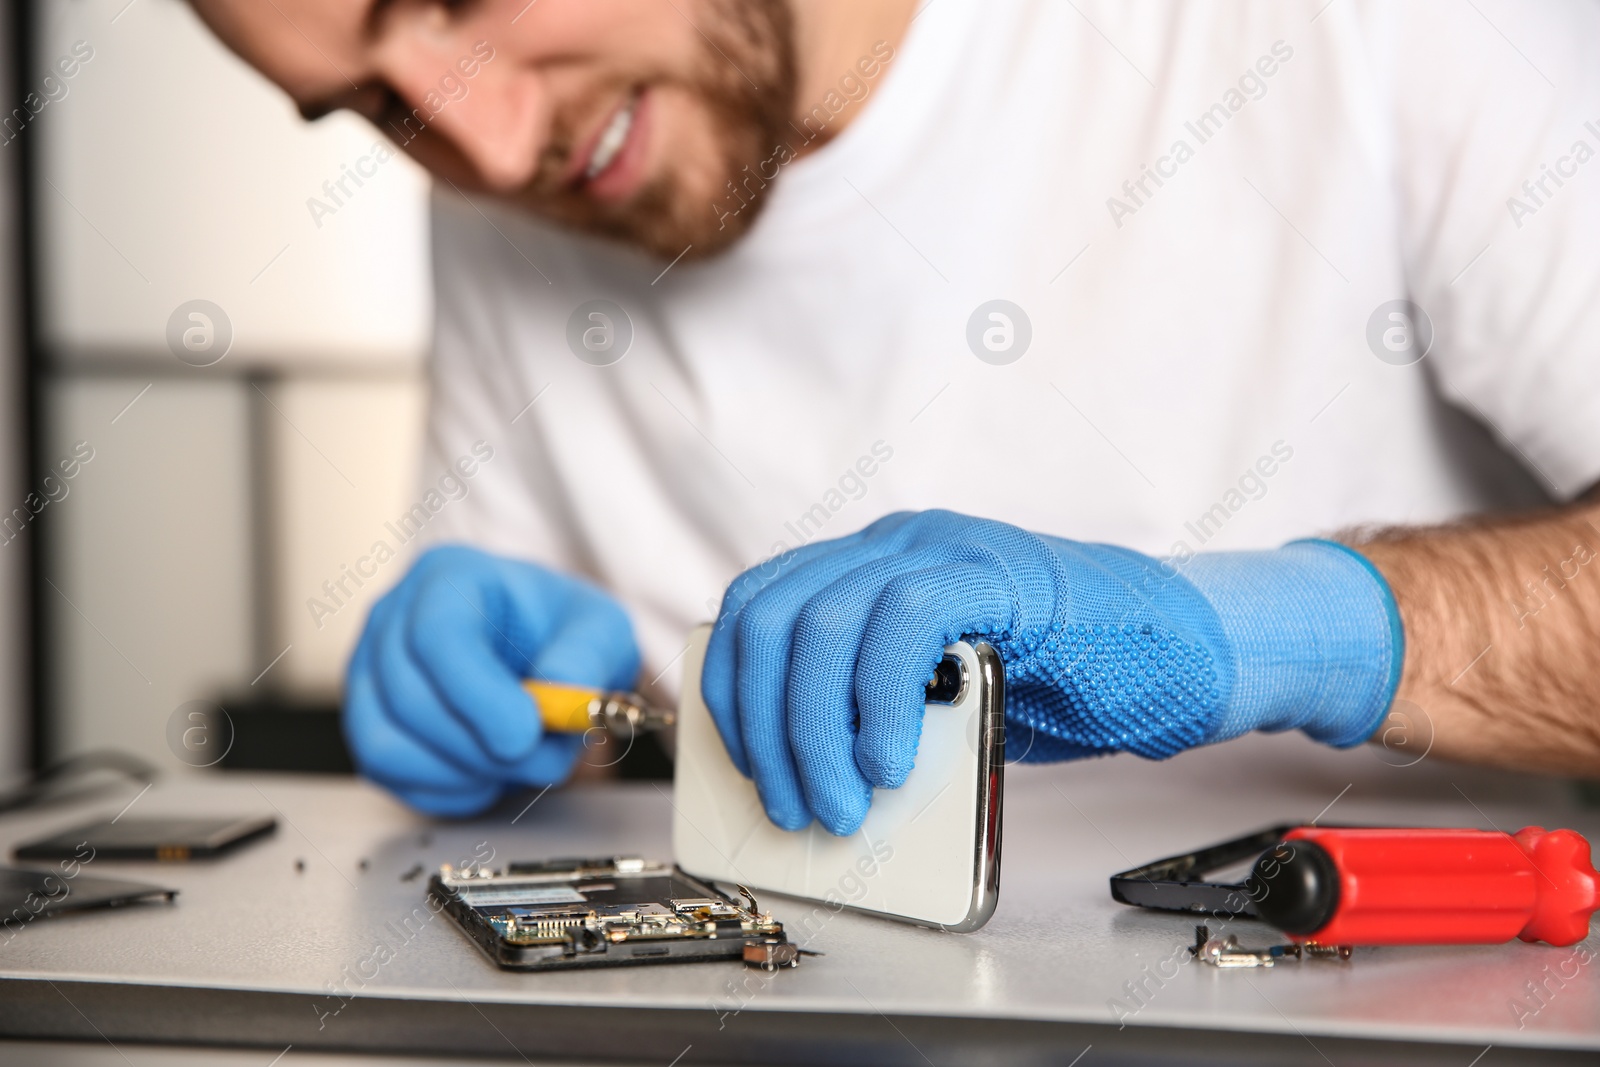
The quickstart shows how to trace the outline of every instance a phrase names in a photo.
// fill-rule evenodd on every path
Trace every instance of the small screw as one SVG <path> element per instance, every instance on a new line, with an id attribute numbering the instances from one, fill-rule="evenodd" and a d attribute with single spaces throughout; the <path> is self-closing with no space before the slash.
<path id="1" fill-rule="evenodd" d="M 297 873 L 304 873 L 305 869 L 305 861 L 298 857 L 295 861 L 295 869 Z"/>

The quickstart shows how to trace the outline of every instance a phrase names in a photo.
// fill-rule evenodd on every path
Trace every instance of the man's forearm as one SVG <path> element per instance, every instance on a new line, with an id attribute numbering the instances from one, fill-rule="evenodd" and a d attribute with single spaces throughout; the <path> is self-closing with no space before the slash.
<path id="1" fill-rule="evenodd" d="M 1406 636 L 1405 661 L 1395 709 L 1373 739 L 1402 738 L 1419 756 L 1431 740 L 1433 755 L 1475 763 L 1600 777 L 1600 507 L 1592 503 L 1532 516 L 1438 528 L 1392 530 L 1348 539 L 1387 577 L 1398 604 Z"/>

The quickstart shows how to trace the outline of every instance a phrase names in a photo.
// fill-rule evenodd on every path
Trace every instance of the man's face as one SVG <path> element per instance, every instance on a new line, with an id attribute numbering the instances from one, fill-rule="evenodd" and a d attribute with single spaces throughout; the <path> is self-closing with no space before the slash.
<path id="1" fill-rule="evenodd" d="M 192 0 L 203 17 L 232 48 L 288 92 L 309 116 L 344 106 L 359 111 L 436 174 L 461 188 L 492 192 L 554 221 L 631 242 L 662 258 L 706 256 L 725 247 L 746 230 L 758 212 L 724 216 L 729 182 L 768 157 L 788 131 L 796 84 L 793 32 L 786 0 L 272 0 Z"/>

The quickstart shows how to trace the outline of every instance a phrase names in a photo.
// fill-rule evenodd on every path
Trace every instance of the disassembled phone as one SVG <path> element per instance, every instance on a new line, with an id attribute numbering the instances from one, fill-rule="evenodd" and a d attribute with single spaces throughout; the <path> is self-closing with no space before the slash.
<path id="1" fill-rule="evenodd" d="M 171 903 L 179 890 L 140 882 L 86 876 L 69 872 L 67 863 L 61 863 L 59 871 L 0 868 L 0 929 L 15 937 L 13 930 L 37 916 L 50 916 L 69 911 L 118 906 L 160 899 Z M 81 870 L 81 865 L 74 862 L 73 871 Z M 78 859 L 86 863 L 93 859 L 86 859 L 80 854 Z"/>
<path id="2" fill-rule="evenodd" d="M 844 907 L 956 932 L 972 931 L 987 923 L 997 903 L 1000 863 L 1000 826 L 1004 763 L 1004 668 L 997 652 L 982 640 L 949 645 L 927 686 L 924 718 L 913 770 L 899 789 L 875 791 L 862 829 L 847 837 L 835 837 L 815 823 L 799 833 L 781 830 L 768 821 L 754 785 L 732 763 L 701 696 L 701 670 L 710 627 L 695 631 L 687 654 L 678 722 L 674 796 L 674 849 L 679 866 L 696 876 L 819 901 L 834 912 Z"/>
<path id="3" fill-rule="evenodd" d="M 273 816 L 245 816 L 226 818 L 132 818 L 95 823 L 78 827 L 21 845 L 14 852 L 15 859 L 29 861 L 73 858 L 81 848 L 89 848 L 99 860 L 180 862 L 221 856 L 245 843 L 274 832 L 277 824 Z"/>
<path id="4" fill-rule="evenodd" d="M 735 903 L 712 886 L 664 864 L 633 858 L 512 863 L 499 870 L 440 868 L 430 881 L 429 892 L 455 922 L 497 965 L 508 969 L 537 971 L 661 962 L 739 959 L 767 970 L 798 964 L 798 949 L 787 940 L 783 925 L 761 911 L 754 897 L 741 886 L 742 903 Z"/>

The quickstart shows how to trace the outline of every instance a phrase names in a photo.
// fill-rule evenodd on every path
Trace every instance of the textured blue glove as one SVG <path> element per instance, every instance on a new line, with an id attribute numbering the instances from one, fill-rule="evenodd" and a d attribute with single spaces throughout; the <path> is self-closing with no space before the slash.
<path id="1" fill-rule="evenodd" d="M 462 546 L 443 546 L 424 553 L 398 585 L 375 604 L 349 667 L 343 723 L 346 740 L 361 771 L 422 811 L 439 815 L 469 815 L 490 806 L 510 787 L 553 784 L 567 777 L 582 748 L 581 737 L 544 734 L 536 707 L 520 683 L 527 676 L 610 689 L 632 687 L 639 670 L 639 654 L 628 618 L 612 599 L 589 584 L 535 565 L 498 557 Z"/>
<path id="2" fill-rule="evenodd" d="M 873 788 L 896 788 L 911 772 L 920 734 L 924 687 L 945 645 L 966 635 L 984 635 L 1006 662 L 1007 756 L 1052 761 L 1127 750 L 1152 759 L 1256 730 L 1300 729 L 1333 746 L 1355 745 L 1378 728 L 1398 683 L 1404 645 L 1398 614 L 1386 582 L 1362 556 L 1330 541 L 1296 542 L 1279 550 L 1198 555 L 1179 568 L 1129 550 L 1038 536 L 1001 523 L 936 511 L 890 515 L 855 535 L 794 550 L 740 576 L 726 593 L 705 661 L 701 690 L 735 765 L 754 780 L 772 822 L 787 829 L 803 829 L 814 817 L 833 834 L 851 834 L 865 818 Z"/>

